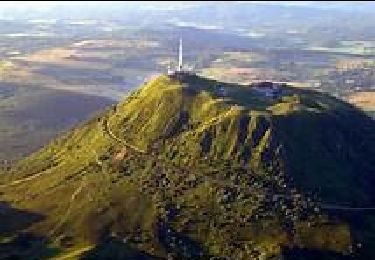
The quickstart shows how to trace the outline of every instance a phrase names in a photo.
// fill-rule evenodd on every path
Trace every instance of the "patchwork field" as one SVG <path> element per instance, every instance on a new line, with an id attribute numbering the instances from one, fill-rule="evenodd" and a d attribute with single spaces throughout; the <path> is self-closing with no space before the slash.
<path id="1" fill-rule="evenodd" d="M 65 47 L 55 47 L 42 50 L 26 55 L 17 55 L 1 62 L 0 67 L 0 147 L 0 162 L 6 159 L 18 159 L 33 151 L 50 140 L 58 134 L 84 120 L 97 111 L 102 109 L 127 95 L 128 91 L 134 88 L 155 72 L 125 63 L 140 52 L 145 52 L 151 48 L 159 47 L 157 42 L 132 40 L 126 41 L 91 40 L 77 42 Z M 131 54 L 128 50 L 134 50 Z"/>
<path id="2" fill-rule="evenodd" d="M 347 97 L 348 102 L 352 103 L 366 112 L 371 116 L 375 118 L 375 91 L 371 91 L 366 92 L 358 92 L 351 95 Z"/>

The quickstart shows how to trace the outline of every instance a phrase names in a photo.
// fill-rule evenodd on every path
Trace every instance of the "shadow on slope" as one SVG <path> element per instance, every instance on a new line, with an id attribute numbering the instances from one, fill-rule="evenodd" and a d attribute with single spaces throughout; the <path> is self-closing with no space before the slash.
<path id="1" fill-rule="evenodd" d="M 25 210 L 15 209 L 5 202 L 0 202 L 0 259 L 26 259 L 31 260 L 44 259 L 56 255 L 60 250 L 56 248 L 51 248 L 46 245 L 48 241 L 45 237 L 29 233 L 23 231 L 32 225 L 45 219 L 43 215 Z"/>
<path id="2" fill-rule="evenodd" d="M 345 112 L 336 110 L 325 113 L 317 113 L 309 111 L 298 111 L 285 116 L 276 116 L 274 120 L 278 138 L 283 146 L 287 172 L 291 173 L 297 185 L 310 192 L 317 192 L 322 199 L 324 203 L 347 205 L 354 207 L 363 207 L 375 204 L 375 198 L 372 188 L 375 183 L 375 177 L 373 170 L 375 160 L 371 155 L 375 154 L 375 122 L 358 111 L 351 111 L 349 108 Z"/>
<path id="3" fill-rule="evenodd" d="M 375 162 L 375 121 L 351 105 L 342 102 L 345 106 L 345 110 L 334 109 L 326 113 L 316 113 L 309 111 L 300 111 L 292 113 L 287 116 L 278 116 L 274 118 L 278 138 L 282 141 L 286 170 L 292 175 L 297 186 L 306 191 L 317 195 L 325 207 L 323 212 L 350 223 L 353 241 L 361 247 L 355 249 L 355 254 L 349 258 L 354 259 L 371 259 L 374 254 L 374 232 L 375 228 L 374 224 L 375 211 L 357 210 L 349 208 L 371 208 L 375 206 L 375 196 L 373 189 L 375 182 L 374 168 Z M 347 259 L 343 256 L 328 252 L 320 252 L 301 249 L 288 251 L 286 259 Z M 333 206 L 340 209 L 329 209 Z"/>
<path id="4" fill-rule="evenodd" d="M 29 233 L 21 233 L 16 236 L 8 242 L 0 243 L 0 259 L 5 260 L 33 260 L 48 259 L 57 255 L 62 251 L 58 248 L 52 247 L 47 247 L 47 241 L 48 241 L 45 237 L 36 235 Z"/>
<path id="5" fill-rule="evenodd" d="M 283 252 L 283 259 L 288 260 L 313 260 L 317 259 L 324 260 L 340 260 L 353 259 L 353 256 L 349 255 L 345 255 L 338 253 L 330 251 L 309 249 L 295 248 L 291 249 L 284 249 Z"/>
<path id="6" fill-rule="evenodd" d="M 204 254 L 204 250 L 201 244 L 195 241 L 181 233 L 178 232 L 172 229 L 168 224 L 161 221 L 159 224 L 158 232 L 158 236 L 159 240 L 162 244 L 165 249 L 179 259 L 203 259 Z"/>
<path id="7" fill-rule="evenodd" d="M 104 239 L 94 248 L 86 252 L 81 255 L 80 259 L 85 260 L 111 259 L 116 260 L 156 260 L 161 259 L 149 255 L 140 251 L 135 248 L 130 246 L 131 245 L 126 244 L 119 240 L 114 238 L 107 238 L 109 239 Z"/>
<path id="8" fill-rule="evenodd" d="M 44 220 L 46 218 L 40 214 L 27 211 L 26 210 L 16 209 L 12 207 L 6 202 L 0 201 L 0 236 L 7 236 L 12 235 L 16 232 L 20 231 L 28 227 L 37 222 Z"/>

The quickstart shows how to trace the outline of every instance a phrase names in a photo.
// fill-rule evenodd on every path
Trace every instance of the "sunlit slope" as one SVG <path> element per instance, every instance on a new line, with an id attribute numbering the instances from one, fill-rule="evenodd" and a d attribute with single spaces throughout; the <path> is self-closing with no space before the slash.
<path id="1" fill-rule="evenodd" d="M 138 94 L 118 106 L 118 112 L 108 120 L 114 133 L 121 138 L 145 149 L 160 145 L 161 140 L 166 145 L 169 156 L 180 162 L 196 161 L 201 158 L 222 159 L 246 163 L 252 166 L 270 165 L 276 152 L 282 155 L 285 166 L 300 184 L 312 191 L 322 190 L 327 199 L 373 204 L 372 198 L 366 195 L 370 184 L 374 182 L 373 167 L 375 161 L 374 157 L 369 156 L 375 153 L 375 140 L 374 121 L 347 104 L 327 95 L 306 90 L 289 88 L 285 87 L 282 94 L 275 101 L 258 95 L 251 88 L 226 84 L 191 76 L 186 83 L 172 82 L 166 77 L 161 77 L 141 89 Z M 356 194 L 348 192 L 351 186 Z"/>
<path id="2" fill-rule="evenodd" d="M 46 256 L 62 257 L 72 255 L 76 258 L 96 259 L 100 258 L 139 259 L 166 258 L 169 253 L 180 259 L 197 259 L 212 256 L 245 259 L 283 255 L 286 248 L 305 248 L 319 251 L 323 255 L 349 254 L 350 245 L 358 239 L 366 240 L 375 233 L 370 229 L 366 235 L 353 233 L 349 220 L 328 216 L 319 201 L 356 206 L 362 203 L 368 205 L 375 201 L 371 190 L 374 180 L 371 167 L 374 163 L 374 122 L 350 106 L 324 94 L 284 86 L 278 98 L 270 99 L 258 94 L 249 87 L 222 83 L 188 75 L 181 82 L 161 75 L 147 83 L 122 102 L 54 141 L 43 149 L 22 161 L 9 172 L 1 176 L 0 199 L 16 209 L 25 211 L 10 210 L 7 216 L 16 220 L 26 218 L 28 214 L 38 214 L 34 221 L 1 229 L 0 236 L 8 239 L 1 244 L 10 249 L 3 254 L 24 254 L 26 258 Z M 26 247 L 11 238 L 23 229 L 43 241 Z"/>

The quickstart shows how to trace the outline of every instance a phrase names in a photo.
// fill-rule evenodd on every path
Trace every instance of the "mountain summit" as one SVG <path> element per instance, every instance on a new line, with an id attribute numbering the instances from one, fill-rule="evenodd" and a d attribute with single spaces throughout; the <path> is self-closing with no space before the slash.
<path id="1" fill-rule="evenodd" d="M 92 259 L 264 259 L 282 257 L 294 259 L 313 257 L 339 258 L 351 255 L 371 255 L 374 246 L 375 226 L 370 224 L 371 216 L 363 213 L 360 217 L 340 211 L 355 209 L 370 209 L 375 203 L 375 197 L 372 188 L 375 183 L 375 122 L 348 104 L 322 93 L 280 85 L 270 87 L 268 82 L 246 86 L 218 82 L 193 75 L 185 75 L 178 79 L 162 75 L 151 80 L 120 103 L 74 129 L 17 164 L 10 171 L 0 175 L 0 216 L 6 220 L 0 222 L 0 258 L 40 259 L 44 257 Z"/>

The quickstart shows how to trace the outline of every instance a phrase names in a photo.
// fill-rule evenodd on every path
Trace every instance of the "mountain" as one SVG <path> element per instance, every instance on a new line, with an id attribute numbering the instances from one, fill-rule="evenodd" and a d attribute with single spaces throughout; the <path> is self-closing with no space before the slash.
<path id="1" fill-rule="evenodd" d="M 219 82 L 194 75 L 186 75 L 179 79 L 161 75 L 147 82 L 123 101 L 62 136 L 0 175 L 0 259 L 41 259 L 45 258 L 66 259 L 220 259 L 317 259 L 339 259 L 352 256 L 368 259 L 374 255 L 375 228 L 372 208 L 375 203 L 375 197 L 372 188 L 375 182 L 373 167 L 375 163 L 375 122 L 352 106 L 326 94 L 279 84 L 274 97 L 261 94 L 270 87 L 270 82 L 244 86 Z"/>

